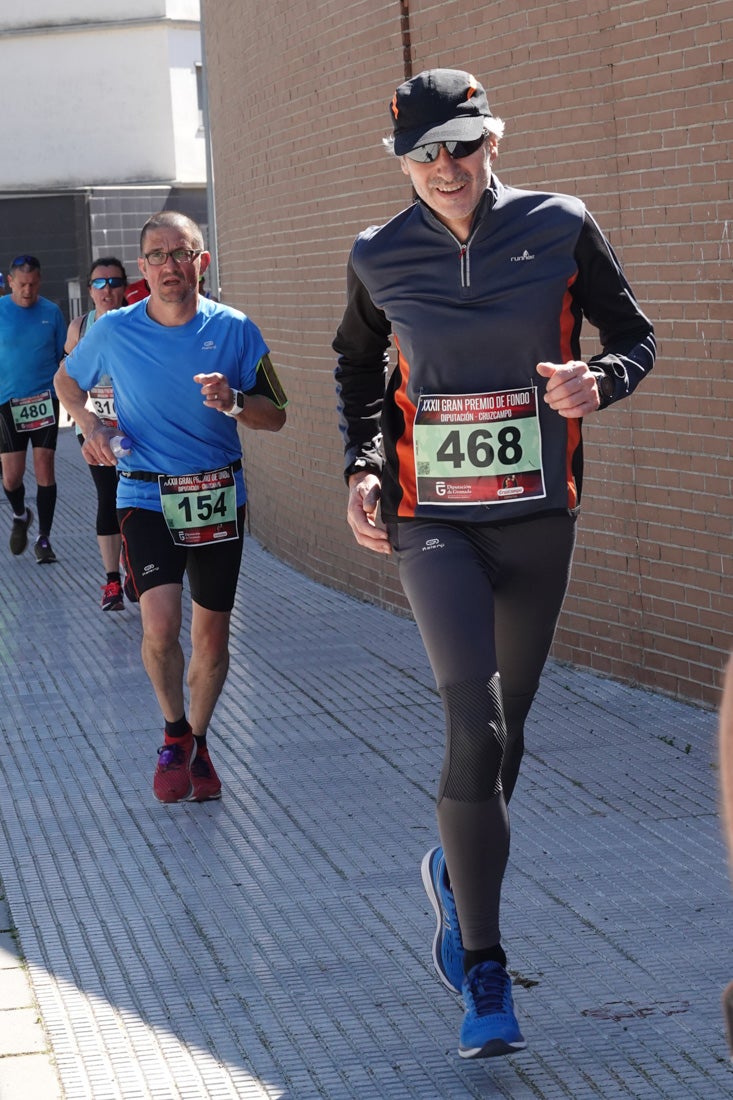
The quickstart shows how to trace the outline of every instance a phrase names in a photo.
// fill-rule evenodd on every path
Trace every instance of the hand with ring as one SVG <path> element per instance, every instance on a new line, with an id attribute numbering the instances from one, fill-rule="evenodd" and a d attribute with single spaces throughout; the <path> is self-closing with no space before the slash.
<path id="1" fill-rule="evenodd" d="M 232 389 L 224 375 L 216 372 L 207 374 L 203 373 L 193 376 L 193 380 L 201 386 L 201 391 L 204 398 L 204 403 L 207 407 L 221 411 L 231 408 L 234 398 Z"/>

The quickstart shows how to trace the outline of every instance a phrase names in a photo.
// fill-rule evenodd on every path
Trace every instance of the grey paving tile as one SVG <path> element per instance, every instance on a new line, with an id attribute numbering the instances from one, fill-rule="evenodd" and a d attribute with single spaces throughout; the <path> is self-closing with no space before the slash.
<path id="1" fill-rule="evenodd" d="M 49 1058 L 44 1054 L 28 1054 L 15 1057 L 0 1058 L 0 1100 L 55 1100 L 62 1100 L 62 1094 L 55 1070 Z"/>
<path id="2" fill-rule="evenodd" d="M 0 932 L 0 971 L 13 969 L 19 967 L 22 961 L 21 950 L 13 928 Z"/>
<path id="3" fill-rule="evenodd" d="M 14 968 L 3 970 L 0 976 L 0 1021 L 8 1019 L 3 1016 L 3 1012 L 23 1008 L 31 1008 L 35 1005 L 27 975 L 23 967 L 19 966 Z"/>
<path id="4" fill-rule="evenodd" d="M 44 1051 L 45 1046 L 45 1038 L 38 1024 L 36 1011 L 34 1007 L 17 1008 L 0 1010 L 0 1060 L 10 1055 L 35 1053 Z"/>
<path id="5" fill-rule="evenodd" d="M 17 980 L 20 946 L 49 1054 L 0 1056 L 0 1099 L 53 1100 L 112 1100 L 243 1100 L 436 1100 L 444 1098 L 717 1100 L 733 1094 L 718 997 L 733 972 L 730 945 L 732 892 L 717 817 L 714 715 L 575 670 L 549 665 L 529 723 L 527 760 L 512 807 L 512 859 L 506 883 L 503 926 L 528 1051 L 514 1058 L 463 1064 L 454 1053 L 462 1010 L 431 972 L 432 911 L 420 885 L 419 860 L 435 839 L 434 796 L 441 754 L 442 716 L 414 624 L 312 583 L 249 541 L 233 620 L 231 672 L 209 737 L 225 790 L 221 804 L 160 806 L 150 789 L 161 719 L 140 662 L 139 610 L 106 616 L 97 608 L 102 572 L 93 535 L 93 486 L 69 431 L 64 431 L 58 454 L 59 503 L 53 537 L 59 564 L 41 568 L 27 555 L 14 560 L 2 544 L 10 522 L 0 508 L 3 599 L 0 612 L 0 871 L 9 907 L 0 914 L 0 973 Z M 13 1092 L 25 1066 L 44 1066 L 49 1079 Z M 0 1015 L 32 1011 L 29 1004 L 1 1006 Z"/>

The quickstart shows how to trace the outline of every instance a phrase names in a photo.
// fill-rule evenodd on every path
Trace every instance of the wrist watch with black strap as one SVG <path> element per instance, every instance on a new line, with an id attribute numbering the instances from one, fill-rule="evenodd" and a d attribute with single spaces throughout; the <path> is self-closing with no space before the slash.
<path id="1" fill-rule="evenodd" d="M 365 458 L 360 457 L 351 462 L 344 471 L 344 476 L 347 486 L 351 475 L 356 474 L 360 474 L 369 472 L 373 473 L 377 476 L 381 476 L 381 471 L 379 467 Z"/>
<path id="2" fill-rule="evenodd" d="M 600 398 L 602 402 L 608 402 L 612 400 L 615 390 L 614 378 L 605 372 L 599 373 L 594 373 Z"/>
<path id="3" fill-rule="evenodd" d="M 246 401 L 246 396 L 244 392 L 240 390 L 232 388 L 233 400 L 231 407 L 222 411 L 227 415 L 236 418 L 244 409 Z"/>

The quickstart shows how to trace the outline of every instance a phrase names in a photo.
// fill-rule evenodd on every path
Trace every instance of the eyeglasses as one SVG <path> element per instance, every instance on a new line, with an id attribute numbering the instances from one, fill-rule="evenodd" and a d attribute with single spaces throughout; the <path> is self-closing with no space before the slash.
<path id="1" fill-rule="evenodd" d="M 171 251 L 155 250 L 144 254 L 144 258 L 151 266 L 160 266 L 164 265 L 169 257 L 173 259 L 177 264 L 186 263 L 191 263 L 194 259 L 202 254 L 202 250 L 196 250 L 190 249 L 178 248 Z"/>
<path id="2" fill-rule="evenodd" d="M 95 277 L 90 280 L 89 285 L 92 289 L 101 290 L 107 285 L 112 289 L 116 289 L 126 285 L 126 279 L 122 277 Z"/>
<path id="3" fill-rule="evenodd" d="M 441 148 L 445 148 L 449 156 L 453 159 L 462 159 L 471 155 L 483 145 L 485 140 L 485 134 L 472 141 L 455 141 L 433 142 L 418 146 L 403 155 L 412 160 L 421 163 L 431 163 L 438 159 Z"/>
<path id="4" fill-rule="evenodd" d="M 40 269 L 40 262 L 36 257 L 25 254 L 21 254 L 11 261 L 11 268 L 18 268 L 28 266 L 34 269 Z"/>

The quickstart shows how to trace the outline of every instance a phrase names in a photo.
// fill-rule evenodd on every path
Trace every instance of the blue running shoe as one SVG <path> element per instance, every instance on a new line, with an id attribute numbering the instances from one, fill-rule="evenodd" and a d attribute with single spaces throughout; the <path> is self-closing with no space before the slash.
<path id="1" fill-rule="evenodd" d="M 500 962 L 484 961 L 471 968 L 463 983 L 462 992 L 466 1011 L 460 1035 L 458 1053 L 463 1058 L 484 1058 L 510 1054 L 526 1048 L 526 1043 L 521 1033 L 513 1008 L 510 976 Z"/>
<path id="2" fill-rule="evenodd" d="M 423 883 L 436 915 L 437 925 L 433 943 L 433 962 L 438 975 L 443 984 L 454 993 L 460 994 L 464 978 L 463 961 L 464 951 L 454 897 L 449 885 L 448 876 L 442 847 L 435 847 L 426 854 L 421 864 L 421 874 Z"/>

